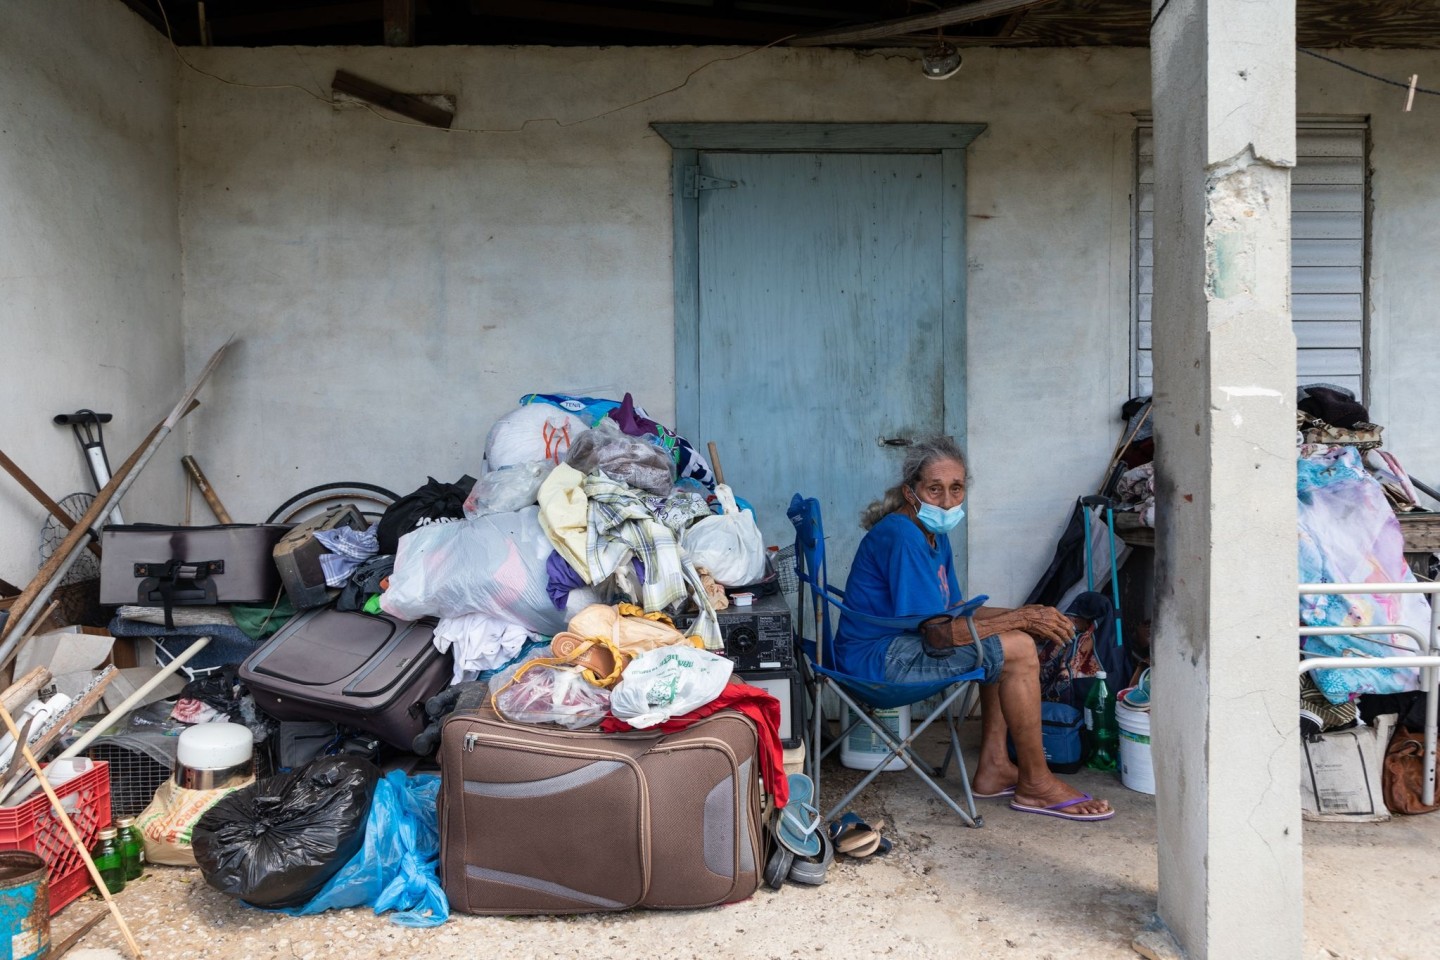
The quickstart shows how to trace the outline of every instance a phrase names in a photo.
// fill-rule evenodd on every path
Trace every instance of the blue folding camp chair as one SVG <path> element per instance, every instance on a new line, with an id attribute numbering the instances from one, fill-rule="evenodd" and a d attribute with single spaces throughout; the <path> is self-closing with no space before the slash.
<path id="1" fill-rule="evenodd" d="M 901 631 L 916 631 L 923 617 L 900 619 L 876 618 L 845 607 L 843 590 L 827 583 L 823 526 L 819 501 L 795 494 L 787 513 L 796 531 L 795 553 L 796 573 L 801 583 L 796 624 L 803 673 L 809 694 L 812 716 L 805 732 L 807 767 L 819 798 L 821 761 L 838 747 L 860 723 L 866 724 L 889 751 L 866 776 L 825 814 L 825 820 L 834 820 L 897 757 L 970 827 L 981 826 L 959 742 L 958 723 L 973 707 L 983 673 L 981 668 L 929 683 L 885 683 L 849 676 L 828 666 L 832 636 L 831 607 L 849 616 Z M 940 701 L 902 740 L 874 711 L 918 704 L 940 694 Z M 929 766 L 915 754 L 912 745 L 935 720 L 944 718 L 950 742 L 940 767 Z M 855 719 L 822 751 L 822 693 L 831 689 Z M 944 777 L 952 759 L 958 765 L 964 802 L 962 807 L 935 779 Z M 988 598 L 981 596 L 948 613 L 961 617 L 978 607 Z M 812 607 L 813 635 L 806 637 L 806 593 Z M 965 617 L 974 633 L 973 619 Z"/>

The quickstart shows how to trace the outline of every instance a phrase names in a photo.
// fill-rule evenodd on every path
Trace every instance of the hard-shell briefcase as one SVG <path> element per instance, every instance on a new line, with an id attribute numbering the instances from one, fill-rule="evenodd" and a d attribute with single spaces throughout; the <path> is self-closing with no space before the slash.
<path id="1" fill-rule="evenodd" d="M 190 527 L 155 524 L 106 525 L 102 531 L 100 602 L 108 605 L 177 606 L 275 602 L 282 584 L 273 557 L 274 546 L 290 528 L 282 524 L 232 524 Z"/>
<path id="2" fill-rule="evenodd" d="M 279 720 L 324 720 L 363 731 L 397 748 L 409 750 L 415 736 L 428 724 L 423 702 L 447 686 L 452 674 L 452 655 L 439 653 L 432 642 L 434 620 L 404 621 L 388 616 L 321 608 L 295 616 L 242 664 L 239 675 L 263 710 Z"/>
<path id="3" fill-rule="evenodd" d="M 633 907 L 696 908 L 746 899 L 758 888 L 762 865 L 760 783 L 756 724 L 740 712 L 720 711 L 679 732 L 664 735 L 651 731 L 611 734 L 515 724 L 488 711 L 452 715 L 442 727 L 440 817 L 442 883 L 453 910 L 482 914 L 558 914 L 621 910 Z"/>

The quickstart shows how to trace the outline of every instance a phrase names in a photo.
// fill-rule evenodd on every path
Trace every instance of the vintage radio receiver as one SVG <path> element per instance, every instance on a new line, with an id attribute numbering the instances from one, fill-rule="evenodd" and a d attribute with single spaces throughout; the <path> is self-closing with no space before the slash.
<path id="1" fill-rule="evenodd" d="M 720 628 L 725 644 L 724 655 L 733 662 L 737 672 L 792 669 L 796 666 L 792 635 L 792 612 L 784 595 L 777 592 L 771 596 L 757 598 L 753 605 L 741 607 L 733 605 L 717 613 Z M 684 614 L 676 617 L 677 626 L 684 631 L 693 623 L 696 615 Z"/>

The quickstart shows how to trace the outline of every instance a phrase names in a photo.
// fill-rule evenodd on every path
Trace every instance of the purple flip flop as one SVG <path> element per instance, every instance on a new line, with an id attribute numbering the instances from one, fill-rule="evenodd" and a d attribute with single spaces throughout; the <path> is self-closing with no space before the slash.
<path id="1" fill-rule="evenodd" d="M 1019 812 L 1043 815 L 1068 820 L 1090 822 L 1111 819 L 1115 813 L 1114 809 L 1099 814 L 1083 814 L 1066 812 L 1068 808 L 1094 800 L 1092 796 L 1087 793 L 1076 798 L 1047 806 L 1040 807 L 1023 804 L 1013 800 L 1009 804 L 1010 808 Z"/>
<path id="2" fill-rule="evenodd" d="M 999 799 L 1013 797 L 1016 791 L 1016 787 L 1012 786 L 993 793 L 985 793 L 973 792 L 973 796 L 977 799 Z"/>

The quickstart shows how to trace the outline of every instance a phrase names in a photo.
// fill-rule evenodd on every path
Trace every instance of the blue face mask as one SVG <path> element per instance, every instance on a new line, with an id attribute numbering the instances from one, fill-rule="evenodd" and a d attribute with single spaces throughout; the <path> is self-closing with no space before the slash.
<path id="1" fill-rule="evenodd" d="M 917 518 L 924 527 L 933 533 L 941 535 L 947 534 L 957 526 L 964 516 L 964 507 L 963 503 L 947 510 L 941 508 L 933 504 L 921 501 L 917 511 Z"/>

